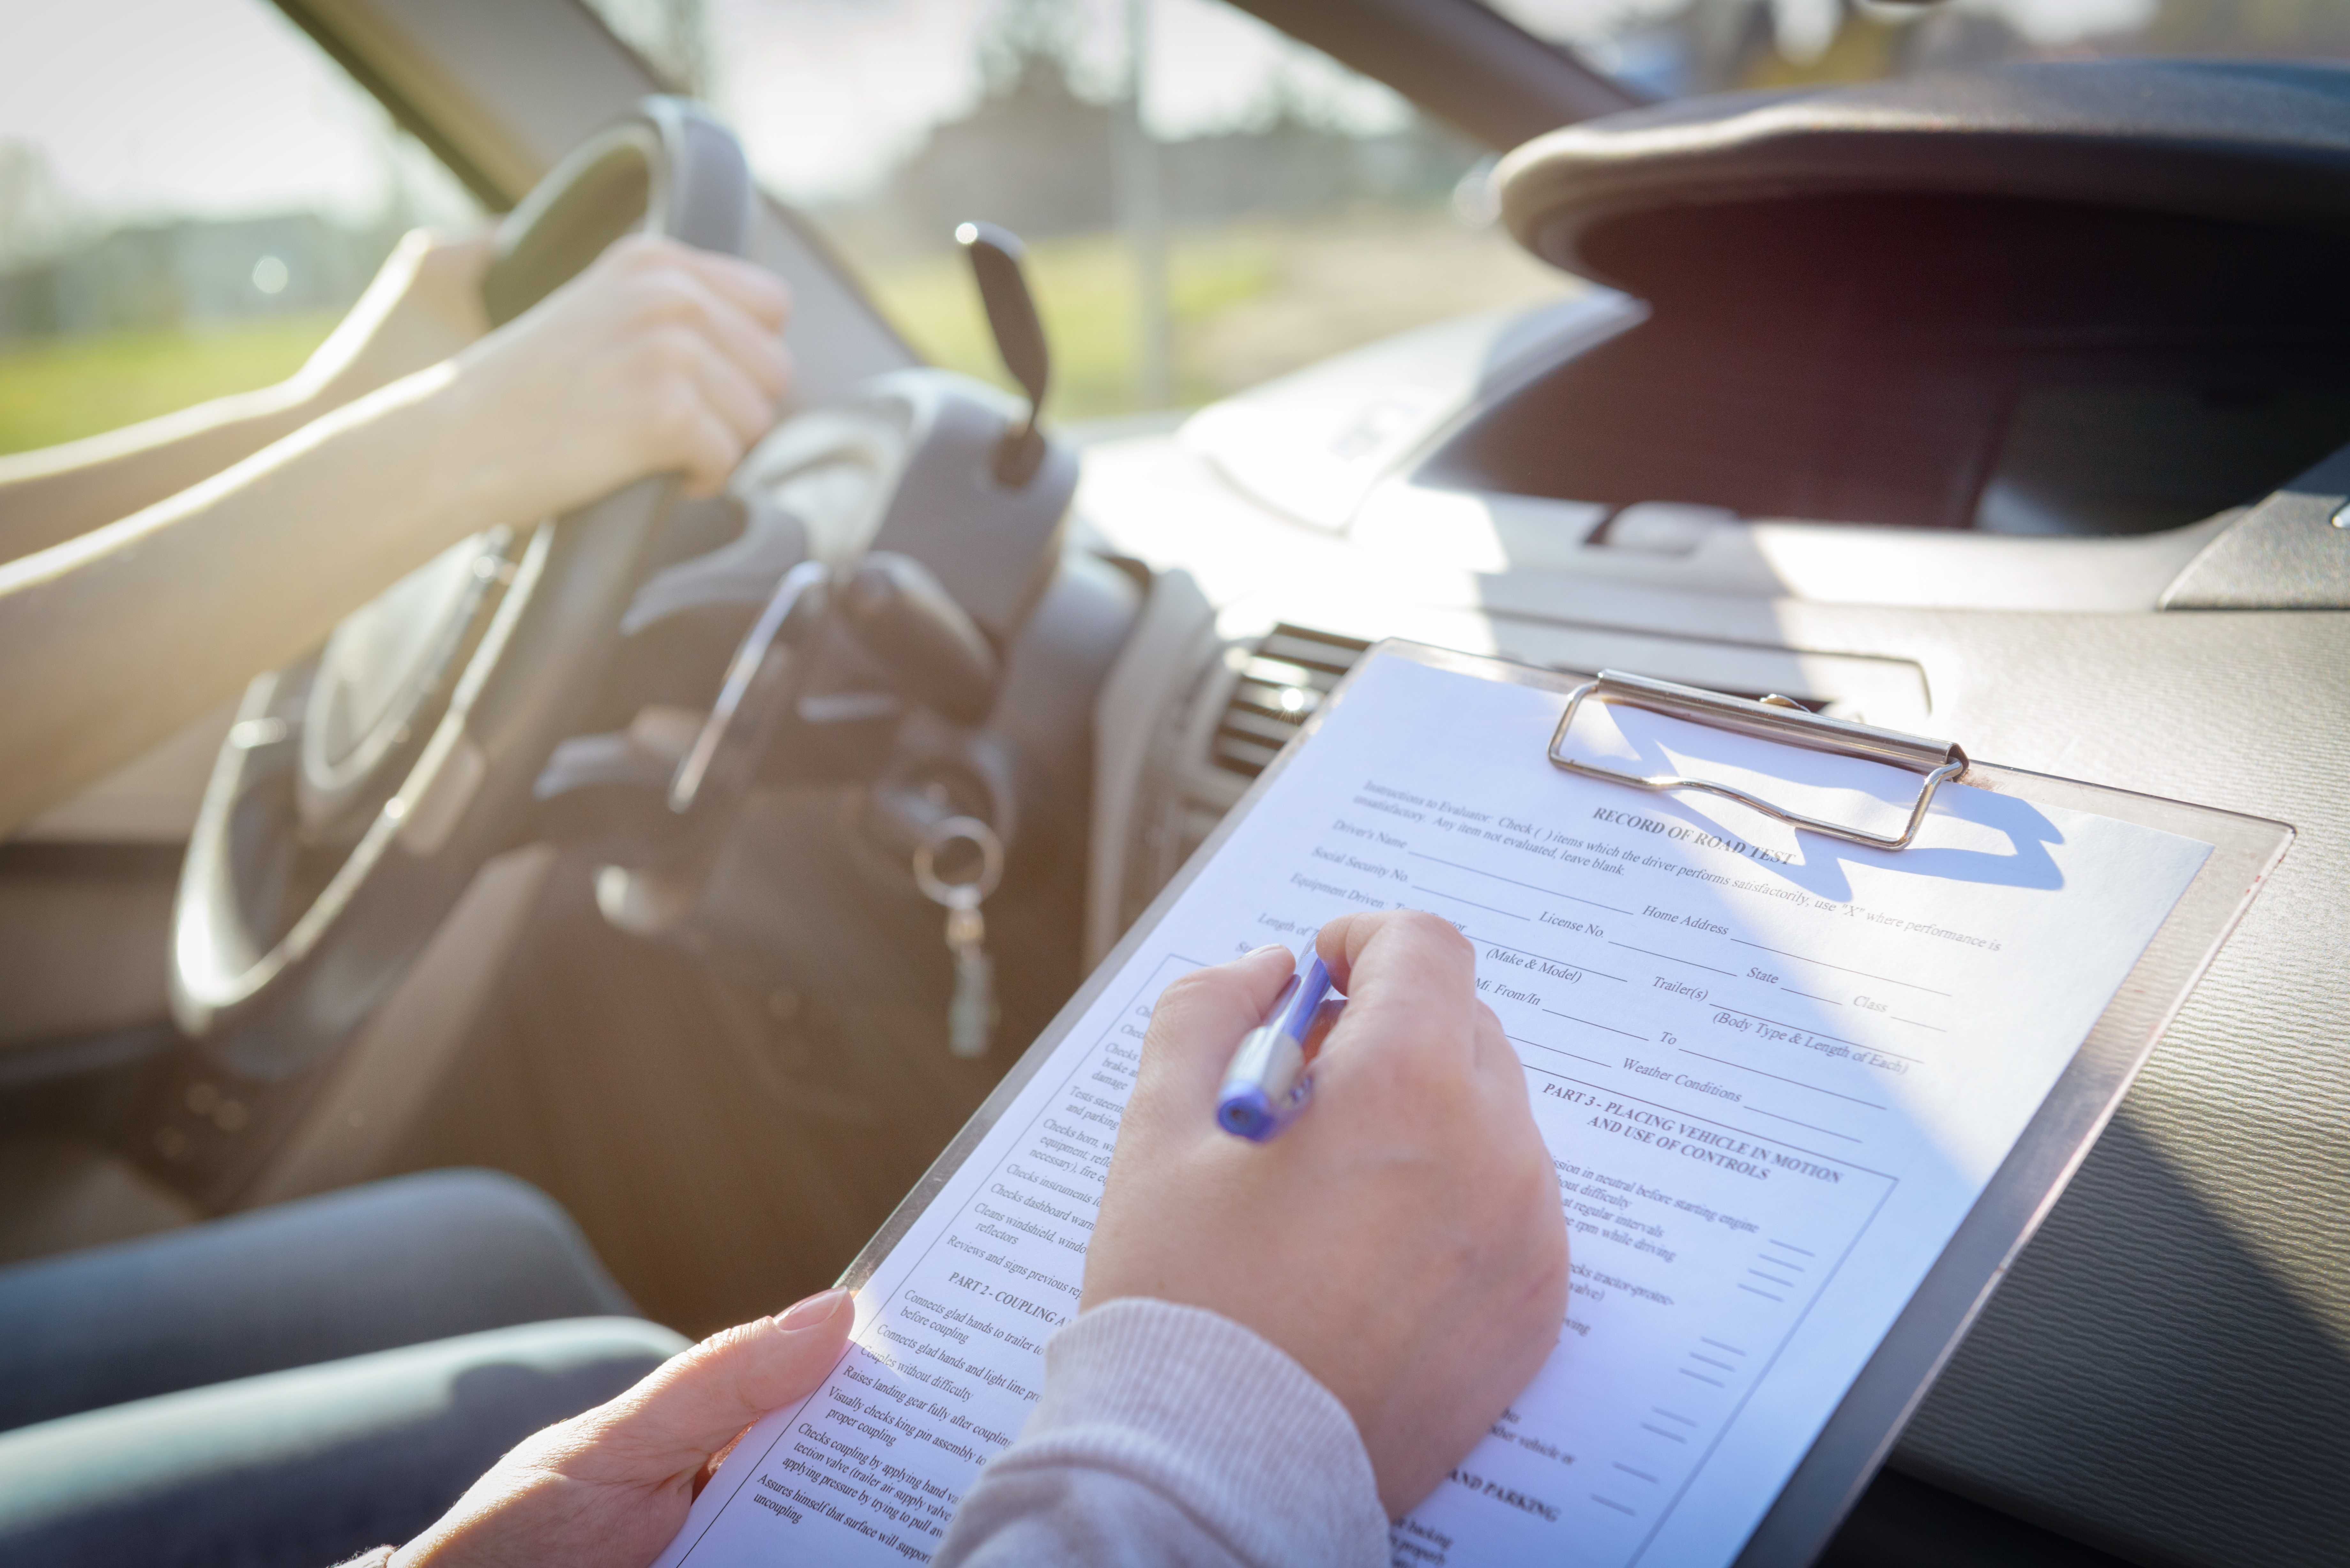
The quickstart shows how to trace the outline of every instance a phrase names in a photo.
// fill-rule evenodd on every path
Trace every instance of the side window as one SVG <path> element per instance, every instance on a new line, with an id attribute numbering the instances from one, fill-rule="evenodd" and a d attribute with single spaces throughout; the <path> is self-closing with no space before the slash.
<path id="1" fill-rule="evenodd" d="M 400 235 L 417 223 L 468 224 L 481 213 L 463 187 L 306 36 L 263 0 L 98 0 L 89 4 L 0 7 L 0 453 L 56 444 L 280 379 L 296 370 L 355 300 Z"/>
<path id="2" fill-rule="evenodd" d="M 1496 223 L 1484 191 L 1485 150 L 1419 114 L 1401 98 L 1220 0 L 929 0 L 755 6 L 696 0 L 588 0 L 610 26 L 679 86 L 702 93 L 737 130 L 764 185 L 819 223 L 898 328 L 932 362 L 1003 380 L 951 234 L 958 221 L 989 218 L 1022 234 L 1055 356 L 1054 413 L 1066 421 L 1199 404 L 1370 340 L 1435 319 L 1554 297 L 1573 281 L 1522 253 Z"/>

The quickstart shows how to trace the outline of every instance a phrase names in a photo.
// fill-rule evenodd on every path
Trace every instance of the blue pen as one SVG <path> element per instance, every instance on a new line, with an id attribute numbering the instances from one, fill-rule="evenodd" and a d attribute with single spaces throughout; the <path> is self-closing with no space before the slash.
<path id="1" fill-rule="evenodd" d="M 1245 1035 L 1235 1052 L 1218 1095 L 1217 1119 L 1223 1130 L 1260 1143 L 1273 1137 L 1302 1109 L 1311 1096 L 1312 1081 L 1303 1046 L 1332 984 L 1326 965 L 1316 956 L 1302 976 L 1293 975 L 1258 1027 Z"/>

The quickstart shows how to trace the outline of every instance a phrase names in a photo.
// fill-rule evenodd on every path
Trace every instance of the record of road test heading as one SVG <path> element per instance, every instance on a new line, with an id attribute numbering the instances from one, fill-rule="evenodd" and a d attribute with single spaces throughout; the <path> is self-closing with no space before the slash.
<path id="1" fill-rule="evenodd" d="M 1572 1236 L 1571 1303 L 1555 1353 L 1483 1440 L 1393 1532 L 1397 1561 L 1433 1564 L 1796 1564 L 1833 1533 L 2000 1274 L 2054 1201 L 2161 1032 L 2292 837 L 2284 825 L 1970 762 L 1957 746 L 1614 673 L 1594 681 L 1390 641 L 1369 652 L 1001 1085 L 845 1277 L 858 1292 L 855 1342 L 820 1390 L 754 1428 L 700 1497 L 662 1568 L 924 1561 L 982 1466 L 1017 1435 L 1042 1386 L 1044 1341 L 1076 1313 L 1099 1191 L 1153 1001 L 1173 977 L 1276 940 L 1298 948 L 1336 914 L 1409 906 L 1451 919 L 1476 944 L 1479 987 L 1520 1054 Z"/>

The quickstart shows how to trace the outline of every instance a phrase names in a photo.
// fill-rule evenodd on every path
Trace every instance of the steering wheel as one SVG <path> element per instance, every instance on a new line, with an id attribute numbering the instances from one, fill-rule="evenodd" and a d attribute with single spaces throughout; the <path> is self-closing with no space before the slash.
<path id="1" fill-rule="evenodd" d="M 171 986 L 174 1019 L 216 1065 L 254 1078 L 281 1078 L 331 1054 L 405 969 L 485 860 L 516 840 L 541 764 L 584 712 L 647 554 L 679 498 L 676 480 L 661 476 L 636 483 L 559 519 L 480 535 L 451 548 L 343 621 L 312 659 L 253 680 L 216 761 L 182 869 L 173 914 Z M 653 98 L 572 152 L 508 217 L 482 295 L 494 325 L 515 317 L 633 230 L 739 255 L 748 227 L 753 191 L 743 154 L 732 133 L 683 100 Z"/>

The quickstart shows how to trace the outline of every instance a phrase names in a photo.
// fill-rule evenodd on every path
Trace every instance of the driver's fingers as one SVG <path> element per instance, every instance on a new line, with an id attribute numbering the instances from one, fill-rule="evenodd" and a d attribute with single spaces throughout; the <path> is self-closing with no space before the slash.
<path id="1" fill-rule="evenodd" d="M 779 281 L 765 290 L 748 289 L 736 264 L 723 269 L 711 265 L 733 259 L 712 256 L 670 242 L 636 237 L 619 242 L 595 271 L 597 280 L 583 283 L 590 298 L 601 294 L 618 310 L 613 324 L 624 335 L 682 328 L 696 335 L 731 359 L 749 380 L 777 400 L 789 385 L 789 360 L 781 339 L 784 294 Z"/>
<path id="2" fill-rule="evenodd" d="M 690 321 L 739 360 L 746 373 L 764 382 L 783 373 L 780 336 L 788 315 L 788 292 L 779 279 L 738 259 L 699 251 L 666 241 L 648 243 L 627 257 L 629 267 L 655 289 L 661 318 Z M 776 380 L 773 388 L 780 393 L 783 382 Z"/>
<path id="3" fill-rule="evenodd" d="M 700 289 L 696 300 L 702 329 L 753 380 L 778 398 L 789 384 L 789 362 L 780 337 L 780 326 L 743 309 L 737 303 L 714 291 Z"/>
<path id="4" fill-rule="evenodd" d="M 769 334 L 779 333 L 790 316 L 790 292 L 780 277 L 741 258 L 684 248 L 685 263 L 712 293 L 760 324 Z"/>
<path id="5" fill-rule="evenodd" d="M 745 448 L 764 436 L 774 421 L 778 402 L 775 394 L 750 379 L 733 360 L 699 338 L 689 337 L 683 352 L 684 369 L 696 392 L 740 439 Z"/>
<path id="6" fill-rule="evenodd" d="M 749 447 L 752 440 L 721 414 L 697 386 L 671 388 L 647 431 L 650 441 L 643 471 L 681 472 L 688 493 L 704 497 L 717 493 Z"/>
<path id="7" fill-rule="evenodd" d="M 631 234 L 615 242 L 598 264 L 601 269 L 621 273 L 674 274 L 688 276 L 755 321 L 769 334 L 779 333 L 789 314 L 790 295 L 787 286 L 775 274 L 740 258 L 702 250 L 670 238 Z"/>
<path id="8" fill-rule="evenodd" d="M 670 280 L 660 308 L 663 319 L 686 327 L 730 361 L 747 382 L 760 389 L 771 404 L 779 400 L 789 384 L 789 358 L 776 332 L 702 285 L 697 278 L 681 274 Z"/>

